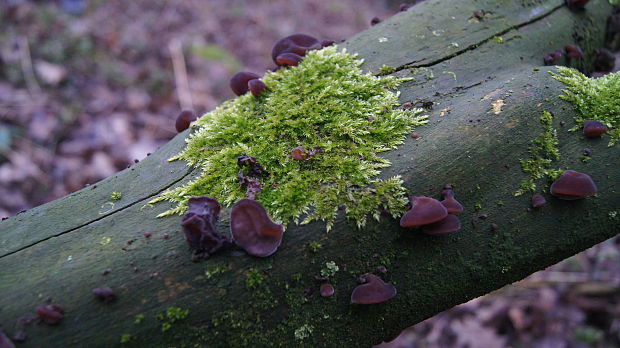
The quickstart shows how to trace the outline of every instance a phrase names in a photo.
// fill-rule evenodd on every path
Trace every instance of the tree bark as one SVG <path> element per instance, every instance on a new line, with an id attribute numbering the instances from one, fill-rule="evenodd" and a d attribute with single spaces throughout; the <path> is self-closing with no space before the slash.
<path id="1" fill-rule="evenodd" d="M 171 206 L 162 202 L 152 207 L 145 204 L 165 189 L 185 183 L 198 173 L 181 162 L 166 161 L 183 148 L 186 132 L 180 134 L 153 155 L 114 176 L 61 199 L 36 208 L 0 223 L 0 325 L 11 334 L 19 317 L 46 303 L 47 296 L 66 310 L 65 317 L 58 326 L 40 324 L 28 326 L 26 346 L 64 347 L 71 346 L 117 346 L 124 334 L 127 346 L 288 347 L 369 347 L 441 311 L 515 281 L 617 234 L 618 228 L 620 153 L 618 145 L 608 148 L 606 140 L 586 140 L 577 132 L 568 132 L 576 113 L 572 106 L 559 98 L 563 85 L 547 74 L 553 67 L 542 67 L 542 56 L 569 43 L 581 44 L 588 58 L 602 43 L 606 16 L 612 11 L 606 0 L 591 0 L 584 12 L 570 12 L 560 0 L 481 1 L 463 0 L 456 2 L 429 0 L 398 14 L 348 40 L 343 46 L 365 59 L 364 69 L 377 73 L 383 65 L 395 67 L 397 76 L 415 78 L 401 86 L 401 102 L 432 102 L 429 124 L 416 130 L 418 139 L 408 138 L 403 146 L 384 155 L 394 164 L 380 174 L 384 178 L 400 174 L 411 194 L 437 197 L 446 182 L 455 185 L 456 197 L 466 208 L 459 216 L 464 227 L 457 233 L 436 237 L 400 227 L 398 221 L 386 216 L 360 230 L 342 214 L 329 234 L 321 222 L 302 226 L 288 225 L 280 251 L 264 260 L 236 252 L 223 252 L 205 261 L 194 263 L 179 228 L 180 217 L 154 218 Z M 588 173 L 599 187 L 598 196 L 576 201 L 562 201 L 547 195 L 549 206 L 529 211 L 530 195 L 513 196 L 527 175 L 520 170 L 519 159 L 526 159 L 529 144 L 543 131 L 539 118 L 544 110 L 554 113 L 561 157 L 553 166 Z M 350 305 L 350 295 L 360 274 L 375 273 L 396 286 L 398 295 L 386 303 L 371 305 Z M 331 280 L 337 292 L 327 299 L 317 295 L 321 283 L 314 279 L 332 260 L 340 269 Z M 90 290 L 107 285 L 114 289 L 119 299 L 109 305 L 97 301 Z M 163 313 L 172 306 L 190 310 L 187 317 L 173 322 Z M 472 12 L 483 9 L 490 13 L 482 20 L 475 20 Z M 592 149 L 592 161 L 580 161 L 584 148 Z M 226 217 L 219 225 L 220 232 L 229 234 Z M 122 192 L 122 199 L 112 202 L 110 196 L 113 191 Z M 308 245 L 314 241 L 322 246 L 314 251 Z M 376 267 L 386 266 L 388 273 L 378 273 Z"/>

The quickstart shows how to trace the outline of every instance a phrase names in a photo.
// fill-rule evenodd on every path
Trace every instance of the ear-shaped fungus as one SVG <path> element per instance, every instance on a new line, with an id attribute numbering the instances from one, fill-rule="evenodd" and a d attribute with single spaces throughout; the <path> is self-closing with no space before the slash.
<path id="1" fill-rule="evenodd" d="M 597 193 L 597 188 L 591 177 L 586 174 L 571 170 L 566 170 L 558 179 L 553 182 L 550 189 L 551 194 L 561 199 L 570 200 L 574 200 L 591 196 Z"/>
<path id="2" fill-rule="evenodd" d="M 265 90 L 267 88 L 265 84 L 259 79 L 253 79 L 248 82 L 248 86 L 250 91 L 255 97 L 259 97 Z"/>
<path id="3" fill-rule="evenodd" d="M 230 225 L 232 236 L 234 243 L 245 250 L 249 254 L 260 257 L 266 257 L 272 255 L 277 249 L 280 246 L 284 230 L 284 226 L 276 223 L 271 220 L 263 206 L 256 201 L 249 199 L 240 199 L 232 208 L 230 218 Z"/>
<path id="4" fill-rule="evenodd" d="M 574 59 L 578 59 L 582 58 L 584 54 L 582 50 L 579 46 L 570 44 L 565 46 L 566 56 L 569 58 Z"/>
<path id="5" fill-rule="evenodd" d="M 534 194 L 531 198 L 532 207 L 534 208 L 538 208 L 543 206 L 547 204 L 547 202 L 545 198 L 540 194 Z"/>
<path id="6" fill-rule="evenodd" d="M 458 231 L 461 227 L 460 219 L 454 215 L 449 214 L 443 219 L 437 222 L 423 226 L 421 231 L 430 235 L 441 235 L 450 233 Z"/>
<path id="7" fill-rule="evenodd" d="M 240 96 L 248 92 L 249 88 L 247 83 L 251 80 L 257 79 L 261 78 L 256 74 L 249 72 L 238 72 L 231 78 L 230 83 L 231 90 L 238 96 Z"/>
<path id="8" fill-rule="evenodd" d="M 586 137 L 591 138 L 601 137 L 600 136 L 608 131 L 608 127 L 603 123 L 599 121 L 593 120 L 589 120 L 584 122 L 583 129 L 583 133 Z"/>
<path id="9" fill-rule="evenodd" d="M 278 56 L 284 53 L 293 53 L 301 57 L 305 56 L 307 51 L 315 49 L 321 48 L 321 43 L 315 38 L 309 35 L 303 34 L 294 34 L 281 39 L 274 45 L 272 52 L 272 58 L 275 63 L 279 65 L 277 61 Z"/>
<path id="10" fill-rule="evenodd" d="M 463 207 L 454 197 L 455 196 L 449 196 L 440 202 L 446 208 L 448 213 L 451 214 L 457 214 L 462 212 L 464 208 Z"/>
<path id="11" fill-rule="evenodd" d="M 8 338 L 4 332 L 0 329 L 0 348 L 15 348 L 15 346 L 12 341 Z"/>
<path id="12" fill-rule="evenodd" d="M 351 295 L 351 303 L 356 304 L 372 304 L 384 302 L 392 298 L 397 294 L 397 290 L 393 285 L 386 283 L 380 278 L 373 274 L 365 274 L 360 278 L 366 281 L 366 283 L 358 286 L 354 289 Z"/>
<path id="13" fill-rule="evenodd" d="M 303 57 L 299 55 L 294 53 L 287 52 L 281 54 L 277 56 L 276 60 L 276 64 L 280 66 L 296 66 L 300 63 L 303 58 Z"/>
<path id="14" fill-rule="evenodd" d="M 325 283 L 320 286 L 320 295 L 323 297 L 328 297 L 332 296 L 335 292 L 335 291 L 334 287 L 330 284 L 329 283 Z"/>
<path id="15" fill-rule="evenodd" d="M 195 121 L 196 121 L 197 118 L 195 114 L 191 111 L 187 110 L 183 110 L 177 117 L 175 124 L 176 129 L 179 133 L 189 128 L 190 124 Z"/>
<path id="16" fill-rule="evenodd" d="M 205 196 L 190 198 L 188 201 L 188 212 L 184 215 L 181 223 L 186 241 L 194 253 L 206 258 L 213 254 L 219 250 L 230 245 L 230 241 L 224 236 L 218 233 L 216 227 L 220 212 L 220 204 L 213 198 Z"/>
<path id="17" fill-rule="evenodd" d="M 437 200 L 429 197 L 421 196 L 411 198 L 411 209 L 404 214 L 401 218 L 400 223 L 401 227 L 413 227 L 425 225 L 440 221 L 448 215 L 447 209 Z"/>
<path id="18" fill-rule="evenodd" d="M 64 317 L 64 311 L 62 307 L 58 305 L 54 304 L 49 304 L 51 305 L 38 306 L 36 309 L 37 316 L 46 324 L 54 325 L 59 324 Z"/>

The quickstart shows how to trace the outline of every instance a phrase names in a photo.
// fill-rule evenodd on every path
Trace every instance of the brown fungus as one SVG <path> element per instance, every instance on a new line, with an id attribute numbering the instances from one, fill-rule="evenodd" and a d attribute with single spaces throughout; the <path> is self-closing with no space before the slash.
<path id="1" fill-rule="evenodd" d="M 287 52 L 281 54 L 277 56 L 276 60 L 276 64 L 280 66 L 296 66 L 300 63 L 303 58 L 303 57 L 299 55 L 294 53 Z"/>
<path id="2" fill-rule="evenodd" d="M 334 288 L 331 284 L 327 283 L 326 284 L 322 284 L 320 287 L 320 295 L 323 297 L 329 297 L 331 296 L 335 293 L 335 289 Z"/>
<path id="3" fill-rule="evenodd" d="M 45 323 L 51 325 L 55 325 L 60 323 L 64 317 L 64 310 L 61 306 L 54 304 L 49 304 L 51 305 L 37 306 L 36 311 L 38 318 Z"/>
<path id="4" fill-rule="evenodd" d="M 547 202 L 545 198 L 540 194 L 534 194 L 531 198 L 531 203 L 533 208 L 538 208 L 543 206 L 547 204 Z"/>
<path id="5" fill-rule="evenodd" d="M 435 199 L 423 196 L 411 197 L 411 209 L 404 214 L 401 218 L 400 223 L 401 227 L 413 227 L 425 225 L 440 221 L 445 218 L 448 214 L 447 210 L 442 203 Z"/>
<path id="6" fill-rule="evenodd" d="M 588 0 L 566 0 L 566 4 L 569 9 L 574 10 L 585 10 L 585 5 L 590 1 Z"/>
<path id="7" fill-rule="evenodd" d="M 266 257 L 272 255 L 277 249 L 280 246 L 284 230 L 284 226 L 273 222 L 268 215 L 265 209 L 259 202 L 249 199 L 240 199 L 232 208 L 230 215 L 230 227 L 233 240 L 236 245 L 242 248 L 249 254 L 260 257 Z"/>
<path id="8" fill-rule="evenodd" d="M 446 196 L 448 197 L 441 201 L 441 204 L 446 208 L 448 213 L 451 214 L 457 214 L 462 212 L 464 208 L 463 207 L 454 197 L 455 196 Z"/>
<path id="9" fill-rule="evenodd" d="M 550 189 L 551 194 L 561 199 L 568 200 L 575 200 L 591 196 L 597 193 L 597 188 L 591 177 L 586 174 L 571 170 L 566 170 L 558 179 L 553 182 Z"/>
<path id="10" fill-rule="evenodd" d="M 249 81 L 260 78 L 258 75 L 251 72 L 237 72 L 230 80 L 230 87 L 233 92 L 238 96 L 240 96 L 248 92 L 249 89 L 248 84 Z"/>
<path id="11" fill-rule="evenodd" d="M 195 121 L 196 121 L 197 118 L 193 111 L 187 110 L 183 110 L 177 117 L 175 123 L 175 127 L 177 131 L 179 133 L 189 128 L 190 124 Z"/>
<path id="12" fill-rule="evenodd" d="M 569 58 L 574 59 L 578 59 L 582 58 L 584 54 L 582 50 L 579 46 L 570 44 L 565 46 L 566 57 Z"/>
<path id="13" fill-rule="evenodd" d="M 92 290 L 93 296 L 94 294 L 97 298 L 105 303 L 110 303 L 115 301 L 117 297 L 113 290 L 109 287 L 104 287 L 100 288 L 96 288 Z"/>
<path id="14" fill-rule="evenodd" d="M 185 239 L 193 253 L 202 257 L 207 258 L 219 250 L 229 246 L 231 244 L 228 238 L 218 233 L 216 226 L 218 221 L 221 208 L 217 200 L 213 198 L 205 196 L 190 198 L 188 201 L 188 211 L 183 217 L 181 223 L 183 230 Z"/>
<path id="15" fill-rule="evenodd" d="M 373 274 L 365 274 L 360 277 L 365 283 L 356 287 L 351 294 L 351 303 L 356 304 L 372 304 L 385 302 L 394 297 L 398 293 L 395 287 L 389 283 L 384 282 L 381 278 Z"/>
<path id="16" fill-rule="evenodd" d="M 310 157 L 308 151 L 302 146 L 298 146 L 291 151 L 291 156 L 294 160 L 303 161 L 301 160 L 306 160 Z"/>
<path id="17" fill-rule="evenodd" d="M 603 123 L 599 121 L 593 120 L 588 120 L 584 122 L 583 129 L 583 133 L 586 137 L 591 138 L 595 138 L 600 137 L 600 136 L 608 131 L 608 127 Z"/>
<path id="18" fill-rule="evenodd" d="M 264 92 L 267 88 L 264 82 L 263 82 L 259 79 L 253 79 L 249 81 L 248 80 L 248 85 L 249 89 L 253 96 L 258 97 Z"/>
<path id="19" fill-rule="evenodd" d="M 294 34 L 281 39 L 274 45 L 272 52 L 272 58 L 275 63 L 279 65 L 283 65 L 276 62 L 279 56 L 284 53 L 293 53 L 301 57 L 305 56 L 307 51 L 321 48 L 322 44 L 315 38 L 309 35 L 303 34 Z"/>
<path id="20" fill-rule="evenodd" d="M 437 222 L 422 226 L 422 232 L 431 235 L 441 235 L 451 233 L 458 231 L 461 227 L 460 220 L 455 215 L 449 214 L 443 219 Z"/>

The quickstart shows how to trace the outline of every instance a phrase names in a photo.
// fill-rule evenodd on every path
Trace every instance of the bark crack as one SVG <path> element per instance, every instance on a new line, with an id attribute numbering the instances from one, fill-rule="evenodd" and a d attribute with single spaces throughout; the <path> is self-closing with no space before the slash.
<path id="1" fill-rule="evenodd" d="M 188 171 L 183 175 L 179 178 L 170 183 L 156 192 L 151 194 L 146 197 L 137 200 L 123 207 L 105 214 L 64 231 L 51 235 L 39 240 L 12 251 L 10 251 L 0 256 L 0 260 L 4 258 L 22 251 L 53 238 L 61 236 L 79 229 L 84 227 L 125 210 L 139 203 L 144 201 L 149 200 L 153 197 L 158 195 L 169 188 L 182 180 L 191 174 L 194 170 L 193 169 Z"/>

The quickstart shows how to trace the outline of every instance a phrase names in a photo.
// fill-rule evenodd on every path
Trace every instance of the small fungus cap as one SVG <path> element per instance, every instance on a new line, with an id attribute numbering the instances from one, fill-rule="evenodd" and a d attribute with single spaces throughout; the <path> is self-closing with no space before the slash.
<path id="1" fill-rule="evenodd" d="M 423 226 L 421 231 L 430 235 L 441 235 L 456 232 L 461 228 L 461 224 L 459 219 L 454 215 L 449 214 L 443 219 L 437 222 Z"/>
<path id="2" fill-rule="evenodd" d="M 255 97 L 259 97 L 266 89 L 267 88 L 264 82 L 259 79 L 253 79 L 248 82 L 248 86 L 250 91 Z"/>
<path id="3" fill-rule="evenodd" d="M 597 189 L 596 185 L 590 176 L 586 174 L 571 170 L 566 170 L 558 179 L 553 182 L 550 189 L 551 194 L 561 199 L 569 200 L 573 200 L 588 197 L 586 196 L 591 196 L 597 193 Z"/>
<path id="4" fill-rule="evenodd" d="M 303 57 L 295 53 L 286 52 L 281 54 L 276 57 L 276 63 L 280 66 L 296 66 L 300 63 L 303 58 Z"/>
<path id="5" fill-rule="evenodd" d="M 608 131 L 608 127 L 603 123 L 599 121 L 593 120 L 588 120 L 584 122 L 583 129 L 583 133 L 586 137 L 591 138 L 601 137 L 600 136 Z"/>
<path id="6" fill-rule="evenodd" d="M 451 214 L 456 214 L 461 213 L 464 209 L 462 205 L 453 197 L 455 196 L 449 196 L 440 202 L 446 208 L 448 213 Z"/>
<path id="7" fill-rule="evenodd" d="M 351 295 L 351 303 L 356 304 L 372 304 L 385 302 L 394 297 L 397 293 L 396 288 L 392 285 L 383 281 L 381 278 L 373 274 L 366 274 L 361 277 L 366 283 L 358 286 L 354 289 Z"/>
<path id="8" fill-rule="evenodd" d="M 251 255 L 262 257 L 267 257 L 274 253 L 280 245 L 284 230 L 284 226 L 273 222 L 268 215 L 265 209 L 259 202 L 249 199 L 240 199 L 232 208 L 230 218 L 230 225 L 233 241 Z"/>
<path id="9" fill-rule="evenodd" d="M 189 198 L 188 203 L 188 211 L 183 217 L 181 223 L 183 230 L 185 239 L 193 252 L 206 258 L 213 254 L 219 250 L 230 245 L 228 238 L 218 233 L 217 226 L 221 209 L 219 202 L 215 199 L 207 196 Z"/>
<path id="10" fill-rule="evenodd" d="M 193 111 L 187 110 L 183 110 L 177 117 L 177 118 L 175 122 L 175 127 L 177 131 L 179 133 L 189 128 L 190 124 L 195 121 L 196 121 L 197 118 Z"/>
<path id="11" fill-rule="evenodd" d="M 109 303 L 115 301 L 117 297 L 113 290 L 109 287 L 103 287 L 101 288 L 96 288 L 92 290 L 93 295 L 94 295 L 99 299 L 105 302 L 105 303 Z"/>
<path id="12" fill-rule="evenodd" d="M 439 221 L 445 218 L 448 214 L 446 207 L 442 203 L 435 199 L 423 196 L 411 197 L 411 209 L 404 214 L 401 218 L 400 223 L 401 227 L 413 227 L 425 225 Z"/>
<path id="13" fill-rule="evenodd" d="M 64 311 L 62 307 L 58 305 L 54 304 L 49 304 L 51 305 L 38 306 L 36 309 L 37 316 L 44 322 L 51 325 L 55 325 L 60 323 L 64 316 Z"/>
<path id="14" fill-rule="evenodd" d="M 249 89 L 248 84 L 249 80 L 257 79 L 261 78 L 256 74 L 249 72 L 237 72 L 230 80 L 230 87 L 233 92 L 238 96 L 240 96 L 248 92 Z"/>
<path id="15" fill-rule="evenodd" d="M 331 296 L 335 293 L 335 289 L 334 288 L 331 284 L 327 283 L 326 284 L 322 284 L 320 287 L 320 295 L 323 297 L 329 297 Z"/>
<path id="16" fill-rule="evenodd" d="M 281 54 L 286 53 L 293 53 L 299 56 L 305 56 L 306 52 L 310 50 L 321 48 L 321 43 L 315 38 L 309 35 L 303 34 L 294 34 L 281 39 L 273 46 L 272 52 L 272 59 L 276 64 L 281 65 L 277 63 L 277 59 Z"/>
<path id="17" fill-rule="evenodd" d="M 532 207 L 534 208 L 538 208 L 543 206 L 547 204 L 547 202 L 545 198 L 540 194 L 534 194 L 531 199 Z"/>

